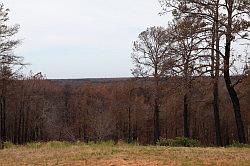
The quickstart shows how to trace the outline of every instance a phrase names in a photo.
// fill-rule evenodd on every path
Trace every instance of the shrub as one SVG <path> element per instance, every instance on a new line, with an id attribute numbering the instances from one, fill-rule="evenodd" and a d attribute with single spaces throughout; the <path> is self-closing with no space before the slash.
<path id="1" fill-rule="evenodd" d="M 95 141 L 97 142 L 93 141 L 90 141 L 86 144 L 89 145 L 93 146 L 97 145 L 100 146 L 98 145 L 107 146 L 114 146 L 115 144 L 116 143 L 112 140 L 108 140 L 110 141 Z"/>
<path id="2" fill-rule="evenodd" d="M 29 142 L 31 143 L 27 143 L 26 146 L 30 148 L 38 148 L 42 147 L 43 144 L 39 142 Z"/>
<path id="3" fill-rule="evenodd" d="M 11 148 L 17 146 L 11 142 L 7 141 L 8 142 L 4 142 L 3 145 L 4 148 Z"/>
<path id="4" fill-rule="evenodd" d="M 84 143 L 86 142 L 79 141 L 78 139 L 78 141 L 74 143 L 74 145 L 81 146 L 87 145 Z"/>
<path id="5" fill-rule="evenodd" d="M 157 143 L 158 146 L 163 146 L 178 147 L 197 147 L 201 146 L 201 144 L 198 140 L 192 139 L 182 137 L 178 137 L 174 139 L 169 139 L 161 138 Z"/>
<path id="6" fill-rule="evenodd" d="M 250 148 L 250 144 L 244 144 L 240 143 L 237 141 L 232 141 L 234 142 L 230 145 L 226 147 L 231 147 L 244 148 Z"/>

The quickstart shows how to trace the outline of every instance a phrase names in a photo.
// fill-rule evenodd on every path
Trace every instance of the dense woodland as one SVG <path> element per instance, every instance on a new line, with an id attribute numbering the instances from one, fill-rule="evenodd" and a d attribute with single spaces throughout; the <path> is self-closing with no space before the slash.
<path id="1" fill-rule="evenodd" d="M 205 145 L 214 145 L 223 146 L 232 143 L 235 139 L 241 143 L 250 143 L 250 94 L 249 57 L 250 7 L 250 0 L 159 0 L 162 7 L 161 15 L 163 19 L 172 14 L 173 18 L 167 27 L 150 27 L 141 33 L 133 45 L 132 58 L 135 66 L 132 70 L 133 78 L 115 79 L 61 80 L 49 80 L 41 73 L 34 74 L 30 73 L 27 77 L 22 72 L 22 68 L 27 65 L 23 58 L 13 54 L 14 50 L 21 42 L 14 38 L 19 29 L 19 25 L 8 25 L 8 10 L 1 4 L 0 9 L 0 142 L 10 141 L 16 144 L 23 144 L 28 142 L 58 140 L 73 141 L 86 141 L 121 140 L 129 142 L 138 142 L 142 144 L 154 144 L 161 138 L 167 138 L 184 137 L 198 139 Z"/>
<path id="2" fill-rule="evenodd" d="M 5 122 L 6 131 L 2 133 L 2 137 L 9 141 L 20 144 L 33 141 L 65 140 L 68 141 L 98 141 L 102 140 L 119 139 L 131 142 L 137 141 L 142 144 L 147 144 L 154 143 L 154 111 L 153 113 L 154 104 L 151 81 L 129 79 L 127 80 L 109 80 L 105 82 L 92 81 L 72 81 L 68 82 L 67 80 L 57 81 L 34 79 L 34 78 L 20 81 L 14 81 L 8 87 L 8 93 L 6 97 L 6 117 Z M 195 83 L 195 87 L 191 89 L 193 95 L 190 104 L 190 137 L 201 140 L 204 144 L 209 145 L 216 144 L 215 139 L 215 132 L 213 116 L 212 83 L 209 78 L 198 78 Z M 183 93 L 180 88 L 181 78 L 173 78 L 167 86 L 164 86 L 164 92 L 161 97 L 160 114 L 160 131 L 161 137 L 172 138 L 183 136 L 183 102 L 182 97 Z M 222 80 L 221 82 L 220 100 L 221 132 L 223 144 L 228 144 L 237 139 L 237 131 L 232 107 L 225 87 Z M 241 84 L 237 89 L 241 100 L 242 108 L 242 115 L 245 126 L 247 142 L 250 137 L 250 130 L 249 126 L 250 120 L 249 116 L 250 78 Z"/>

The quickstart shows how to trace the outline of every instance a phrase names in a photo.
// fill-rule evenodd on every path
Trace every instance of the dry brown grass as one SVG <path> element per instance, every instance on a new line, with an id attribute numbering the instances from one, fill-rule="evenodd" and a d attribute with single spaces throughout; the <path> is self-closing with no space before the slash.
<path id="1" fill-rule="evenodd" d="M 3 166 L 8 165 L 12 166 L 29 165 L 52 165 L 69 166 L 74 165 L 79 166 L 83 165 L 92 166 L 90 165 L 97 166 L 97 165 L 104 166 L 117 166 L 124 165 L 135 166 L 139 165 L 143 166 L 166 165 L 231 165 L 250 166 L 250 148 L 173 148 L 149 146 L 141 146 L 121 144 L 115 146 L 111 144 L 76 144 L 72 145 L 68 144 L 53 142 L 55 143 L 39 144 L 31 144 L 24 146 L 14 146 L 0 151 L 0 165 Z"/>

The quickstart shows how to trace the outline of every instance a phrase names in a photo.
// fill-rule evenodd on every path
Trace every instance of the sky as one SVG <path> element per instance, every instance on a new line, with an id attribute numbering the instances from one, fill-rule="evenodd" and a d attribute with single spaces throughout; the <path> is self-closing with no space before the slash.
<path id="1" fill-rule="evenodd" d="M 26 62 L 32 64 L 27 67 L 26 71 L 31 70 L 35 73 L 41 72 L 51 79 L 98 78 L 123 77 L 130 77 L 133 64 L 131 58 L 132 44 L 137 38 L 140 32 L 151 26 L 166 26 L 169 20 L 167 16 L 159 16 L 158 12 L 162 12 L 158 0 L 2 0 L 5 6 L 10 9 L 10 24 L 19 23 L 21 27 L 17 37 L 23 40 L 22 45 L 15 50 L 16 55 L 24 57 Z"/>

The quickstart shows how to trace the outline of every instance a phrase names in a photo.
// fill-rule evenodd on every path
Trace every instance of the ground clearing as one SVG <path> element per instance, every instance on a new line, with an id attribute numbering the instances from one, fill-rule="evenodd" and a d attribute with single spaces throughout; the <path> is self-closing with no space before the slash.
<path id="1" fill-rule="evenodd" d="M 122 144 L 114 145 L 109 143 L 95 144 L 84 144 L 80 143 L 72 145 L 68 143 L 52 142 L 49 143 L 43 143 L 29 144 L 25 146 L 12 146 L 0 151 L 0 165 L 3 166 L 8 165 L 12 166 L 29 165 L 53 165 L 66 166 L 71 165 L 79 166 L 83 165 L 104 166 L 117 166 L 124 165 L 133 166 L 142 165 L 140 166 L 149 165 L 147 166 L 162 165 L 231 165 L 250 166 L 250 148 L 180 148 L 149 146 L 142 146 Z"/>

